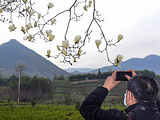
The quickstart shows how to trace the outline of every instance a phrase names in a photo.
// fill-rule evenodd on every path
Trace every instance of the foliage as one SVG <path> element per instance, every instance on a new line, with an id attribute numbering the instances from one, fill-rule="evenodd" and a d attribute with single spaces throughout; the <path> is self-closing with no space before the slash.
<path id="1" fill-rule="evenodd" d="M 55 82 L 50 80 L 51 79 L 40 77 L 36 77 L 36 76 L 32 78 L 33 77 L 27 76 L 22 76 L 21 78 L 21 82 L 20 89 L 21 87 L 20 94 L 20 100 L 23 101 L 30 101 L 35 99 L 38 100 L 45 97 L 48 99 L 52 99 L 53 95 L 54 95 L 54 91 L 56 86 L 53 85 L 56 85 Z M 11 99 L 17 99 L 18 82 L 18 78 L 14 75 L 13 75 L 9 77 L 7 81 L 9 82 L 5 84 L 8 84 L 9 88 L 5 88 L 7 89 L 6 92 L 7 94 L 6 94 L 3 93 L 3 89 L 0 90 L 0 97 L 2 98 L 7 96 L 6 95 L 8 94 Z M 1 95 L 5 95 L 5 96 L 1 96 Z M 4 80 L 6 80 L 5 78 Z M 8 90 L 8 93 L 7 92 Z"/>
<path id="2" fill-rule="evenodd" d="M 33 108 L 36 104 L 36 101 L 32 100 L 31 103 Z"/>
<path id="3" fill-rule="evenodd" d="M 142 74 L 147 75 L 154 79 L 156 75 L 153 71 L 148 70 L 144 69 L 146 70 L 136 71 L 137 74 Z"/>
<path id="4" fill-rule="evenodd" d="M 1 106 L 0 109 L 0 119 L 3 120 L 84 120 L 84 119 L 80 114 L 78 108 L 76 110 L 76 106 L 72 106 L 56 105 L 51 106 L 45 105 L 38 105 L 34 107 L 30 106 L 14 106 L 12 110 L 8 107 L 5 107 Z M 111 109 L 117 109 L 124 110 L 126 107 L 124 105 L 120 104 L 114 104 L 107 103 L 101 107 L 106 110 Z M 80 102 L 76 103 L 79 104 L 80 104 Z"/>
<path id="5" fill-rule="evenodd" d="M 15 106 L 12 110 L 12 111 L 7 107 L 0 107 L 0 119 L 3 120 L 84 120 L 82 116 L 80 114 L 78 110 L 76 110 L 74 106 L 64 106 L 60 105 L 56 106 L 56 105 L 48 107 L 47 105 L 39 105 L 34 107 L 28 106 Z"/>
<path id="6" fill-rule="evenodd" d="M 69 80 L 73 81 L 78 80 L 85 80 L 86 78 L 89 79 L 105 79 L 113 73 L 111 72 L 105 72 L 101 73 L 99 69 L 97 74 L 93 73 L 94 74 L 89 73 L 85 74 L 81 74 L 73 75 L 69 76 Z M 134 71 L 138 74 L 142 74 L 147 75 L 154 79 L 156 75 L 153 71 L 145 70 L 140 70 L 138 71 Z"/>
<path id="7" fill-rule="evenodd" d="M 81 102 L 79 101 L 77 101 L 75 105 L 76 110 L 79 110 L 81 105 Z"/>

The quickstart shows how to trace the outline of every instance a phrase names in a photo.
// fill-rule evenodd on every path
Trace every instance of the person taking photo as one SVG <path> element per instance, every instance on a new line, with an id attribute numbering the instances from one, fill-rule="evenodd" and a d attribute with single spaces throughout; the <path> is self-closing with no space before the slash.
<path id="1" fill-rule="evenodd" d="M 145 75 L 136 75 L 135 71 L 133 70 L 127 70 L 131 72 L 133 77 L 131 77 L 127 75 L 125 76 L 128 80 L 127 85 L 127 89 L 124 96 L 124 103 L 127 107 L 125 110 L 125 112 L 121 110 L 116 109 L 112 109 L 106 110 L 101 109 L 101 105 L 106 97 L 109 91 L 118 85 L 121 81 L 116 81 L 116 76 L 117 70 L 112 73 L 112 75 L 107 78 L 102 87 L 97 87 L 94 91 L 89 94 L 82 104 L 80 108 L 80 112 L 82 116 L 83 116 L 85 120 L 160 120 L 160 102 L 158 98 L 158 86 L 155 80 Z"/>

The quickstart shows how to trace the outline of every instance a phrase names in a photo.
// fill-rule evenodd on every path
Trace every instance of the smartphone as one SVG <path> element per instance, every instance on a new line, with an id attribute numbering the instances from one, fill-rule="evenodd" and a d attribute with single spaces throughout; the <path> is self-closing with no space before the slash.
<path id="1" fill-rule="evenodd" d="M 130 75 L 128 76 L 132 77 L 132 72 L 124 71 L 118 71 L 116 75 L 116 81 L 128 81 L 128 79 L 124 76 L 126 75 Z"/>

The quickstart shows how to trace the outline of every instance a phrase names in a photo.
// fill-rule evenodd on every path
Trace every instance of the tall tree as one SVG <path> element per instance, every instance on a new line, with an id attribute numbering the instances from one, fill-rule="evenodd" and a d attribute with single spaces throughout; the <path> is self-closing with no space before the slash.
<path id="1" fill-rule="evenodd" d="M 23 74 L 24 74 L 25 69 L 24 65 L 17 65 L 19 66 L 15 66 L 17 67 L 15 68 L 17 72 L 19 77 L 18 88 L 18 104 L 20 101 L 20 79 L 22 75 Z"/>

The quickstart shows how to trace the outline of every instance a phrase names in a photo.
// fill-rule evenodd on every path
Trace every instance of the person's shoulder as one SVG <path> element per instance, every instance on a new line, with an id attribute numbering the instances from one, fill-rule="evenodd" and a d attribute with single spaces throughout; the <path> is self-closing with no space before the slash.
<path id="1" fill-rule="evenodd" d="M 120 120 L 125 120 L 126 119 L 126 115 L 124 111 L 117 109 L 109 109 L 108 112 L 109 112 L 114 116 Z"/>

